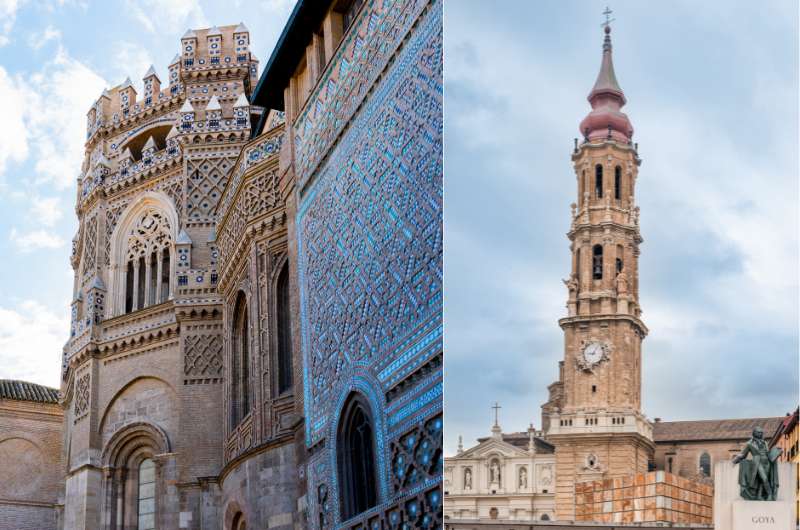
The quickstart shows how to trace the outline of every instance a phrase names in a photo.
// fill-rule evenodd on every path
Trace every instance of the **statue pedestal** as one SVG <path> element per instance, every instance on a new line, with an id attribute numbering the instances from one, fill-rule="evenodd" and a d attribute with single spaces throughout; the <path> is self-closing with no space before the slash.
<path id="1" fill-rule="evenodd" d="M 795 521 L 793 515 L 793 506 L 790 502 L 774 501 L 749 501 L 741 500 L 732 502 L 732 530 L 785 530 L 795 528 Z"/>
<path id="2" fill-rule="evenodd" d="M 796 486 L 796 464 L 778 463 L 779 488 L 777 501 L 748 501 L 741 498 L 738 480 L 738 467 L 730 461 L 715 462 L 714 471 L 714 529 L 724 530 L 795 530 Z"/>

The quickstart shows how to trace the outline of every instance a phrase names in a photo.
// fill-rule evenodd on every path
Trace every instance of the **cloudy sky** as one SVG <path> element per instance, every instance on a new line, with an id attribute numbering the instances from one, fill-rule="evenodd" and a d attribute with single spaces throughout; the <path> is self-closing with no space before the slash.
<path id="1" fill-rule="evenodd" d="M 0 378 L 18 378 L 58 387 L 61 350 L 68 336 L 72 273 L 69 263 L 70 242 L 77 229 L 74 205 L 85 135 L 86 112 L 105 87 L 115 86 L 130 76 L 141 95 L 141 76 L 152 63 L 165 83 L 168 63 L 179 50 L 179 39 L 187 28 L 245 23 L 251 31 L 252 52 L 265 64 L 293 6 L 294 0 L 204 2 L 199 0 L 85 1 L 60 0 L 0 0 L 0 197 L 0 298 Z"/>
<path id="2" fill-rule="evenodd" d="M 612 4 L 614 61 L 643 161 L 637 187 L 641 216 L 641 302 L 650 332 L 644 343 L 643 406 L 646 415 L 672 420 L 781 415 L 797 406 L 798 370 L 798 10 L 796 0 L 762 2 L 674 0 L 664 3 L 618 0 Z M 500 420 L 505 431 L 524 430 L 530 421 L 540 428 L 540 405 L 547 399 L 546 386 L 557 378 L 557 362 L 563 358 L 563 337 L 556 320 L 565 315 L 566 290 L 560 280 L 568 276 L 570 260 L 567 237 L 571 202 L 576 201 L 570 154 L 580 121 L 591 108 L 586 100 L 601 63 L 603 1 L 553 0 L 491 2 L 465 0 L 445 3 L 445 376 L 446 454 L 453 454 L 460 433 L 468 446 L 489 433 L 494 400 L 501 404 Z"/>

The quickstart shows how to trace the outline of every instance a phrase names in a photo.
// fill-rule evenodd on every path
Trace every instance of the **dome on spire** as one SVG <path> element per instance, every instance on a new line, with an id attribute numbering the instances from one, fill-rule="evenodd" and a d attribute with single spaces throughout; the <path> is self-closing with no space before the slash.
<path id="1" fill-rule="evenodd" d="M 611 27 L 606 24 L 601 67 L 594 85 L 587 98 L 593 109 L 580 124 L 580 131 L 588 141 L 607 139 L 612 139 L 619 142 L 630 143 L 633 133 L 633 128 L 626 114 L 620 110 L 626 103 L 626 99 L 615 74 L 612 57 L 612 48 L 610 36 Z"/>

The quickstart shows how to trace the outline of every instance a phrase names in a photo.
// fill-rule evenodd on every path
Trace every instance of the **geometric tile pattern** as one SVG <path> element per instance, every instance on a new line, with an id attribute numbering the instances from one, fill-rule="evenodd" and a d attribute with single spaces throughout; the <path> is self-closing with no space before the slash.
<path id="1" fill-rule="evenodd" d="M 443 460 L 442 453 L 442 431 L 443 421 L 441 413 L 391 444 L 392 460 L 392 484 L 394 491 L 397 491 L 415 486 L 425 479 L 441 476 Z"/>
<path id="2" fill-rule="evenodd" d="M 364 7 L 364 15 L 355 21 L 331 62 L 338 63 L 338 67 L 328 68 L 309 98 L 305 109 L 295 122 L 297 158 L 296 165 L 298 187 L 302 188 L 340 133 L 348 124 L 348 119 L 366 96 L 374 81 L 383 71 L 387 63 L 429 0 L 373 0 Z"/>
<path id="3" fill-rule="evenodd" d="M 74 411 L 74 416 L 75 420 L 79 419 L 88 411 L 90 399 L 90 373 L 87 372 L 78 378 L 75 382 Z"/>
<path id="4" fill-rule="evenodd" d="M 441 144 L 442 127 L 441 78 L 442 44 L 438 8 L 431 9 L 431 16 L 414 33 L 323 166 L 303 200 L 298 213 L 300 288 L 306 399 L 307 443 L 312 444 L 322 437 L 329 405 L 334 399 L 340 377 L 350 365 L 397 358 L 414 345 L 405 341 L 418 329 L 440 321 L 442 298 L 442 173 Z"/>
<path id="5" fill-rule="evenodd" d="M 205 378 L 211 378 L 220 377 L 222 373 L 222 339 L 221 335 L 186 335 L 184 341 L 184 375 Z"/>
<path id="6" fill-rule="evenodd" d="M 442 466 L 441 363 L 434 360 L 442 355 L 442 2 L 438 0 L 368 0 L 314 91 L 294 133 L 297 186 L 301 190 L 296 218 L 306 445 L 313 449 L 308 461 L 309 521 L 311 528 L 441 528 Z M 344 526 L 339 519 L 339 494 L 334 434 L 341 404 L 351 388 L 358 388 L 374 405 L 379 505 Z"/>

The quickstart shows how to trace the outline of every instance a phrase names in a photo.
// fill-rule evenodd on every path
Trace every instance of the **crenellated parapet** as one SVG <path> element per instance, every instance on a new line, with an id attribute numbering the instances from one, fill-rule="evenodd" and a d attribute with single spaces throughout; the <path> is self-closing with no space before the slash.
<path id="1" fill-rule="evenodd" d="M 243 24 L 197 30 L 189 30 L 181 40 L 182 52 L 175 56 L 168 67 L 168 83 L 162 90 L 161 81 L 152 65 L 143 76 L 143 92 L 140 98 L 129 77 L 120 85 L 104 91 L 87 113 L 87 142 L 90 146 L 100 138 L 107 138 L 137 126 L 146 121 L 180 106 L 186 98 L 197 99 L 208 101 L 213 94 L 208 94 L 208 87 L 189 87 L 193 85 L 223 81 L 240 81 L 248 94 L 256 84 L 259 62 L 249 50 L 249 31 Z M 230 94 L 228 109 L 237 100 L 238 94 L 219 93 L 218 96 L 223 108 Z"/>

